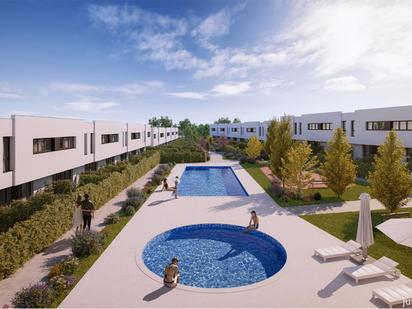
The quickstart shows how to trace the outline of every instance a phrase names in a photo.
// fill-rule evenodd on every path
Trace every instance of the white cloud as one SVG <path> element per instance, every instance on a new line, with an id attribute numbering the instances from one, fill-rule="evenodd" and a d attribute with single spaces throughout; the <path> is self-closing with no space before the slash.
<path id="1" fill-rule="evenodd" d="M 189 99 L 196 99 L 201 100 L 206 99 L 208 95 L 207 93 L 197 92 L 171 92 L 166 94 L 180 98 Z"/>
<path id="2" fill-rule="evenodd" d="M 339 77 L 326 80 L 324 84 L 324 89 L 328 90 L 329 91 L 350 91 L 348 92 L 362 91 L 366 89 L 364 85 L 360 83 L 356 77 L 352 76 L 341 76 L 343 77 Z"/>
<path id="3" fill-rule="evenodd" d="M 100 112 L 110 110 L 114 107 L 118 106 L 119 104 L 115 102 L 111 101 L 102 101 L 97 98 L 90 97 L 84 96 L 80 96 L 78 100 L 71 102 L 69 102 L 64 105 L 66 109 L 78 112 Z"/>
<path id="4" fill-rule="evenodd" d="M 243 94 L 250 90 L 250 82 L 237 82 L 239 83 L 231 82 L 226 82 L 217 85 L 213 87 L 214 88 L 210 91 L 213 93 L 217 96 L 233 96 Z"/>
<path id="5" fill-rule="evenodd" d="M 10 86 L 7 82 L 0 82 L 0 99 L 20 99 L 24 97 L 17 91 L 11 87 Z"/>
<path id="6" fill-rule="evenodd" d="M 143 81 L 139 82 L 116 85 L 98 85 L 78 83 L 71 83 L 56 81 L 49 84 L 50 89 L 54 91 L 59 91 L 76 94 L 85 93 L 89 93 L 96 92 L 94 93 L 109 92 L 118 93 L 128 95 L 140 94 L 150 90 L 162 88 L 165 85 L 159 81 Z"/>
<path id="7" fill-rule="evenodd" d="M 371 81 L 379 82 L 410 79 L 412 75 L 412 2 L 407 0 L 401 1 L 353 1 L 332 2 L 322 1 L 301 3 L 294 8 L 296 17 L 292 27 L 286 30 L 282 37 L 285 48 L 292 61 L 299 65 L 307 64 L 313 65 L 315 76 L 328 76 L 360 72 L 367 73 Z"/>

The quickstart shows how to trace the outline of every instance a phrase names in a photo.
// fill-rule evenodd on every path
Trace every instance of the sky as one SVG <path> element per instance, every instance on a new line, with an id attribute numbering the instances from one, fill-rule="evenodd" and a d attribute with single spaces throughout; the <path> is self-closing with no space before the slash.
<path id="1" fill-rule="evenodd" d="M 406 105 L 412 105 L 412 1 L 357 1 L 217 0 L 157 0 L 96 2 L 76 1 L 0 0 L 0 117 L 7 117 L 11 114 L 24 114 L 119 121 L 144 122 L 154 116 L 169 116 L 176 122 L 185 118 L 197 123 L 210 123 L 220 117 L 239 118 L 243 121 L 262 121 L 286 114 L 297 115 L 311 113 Z"/>

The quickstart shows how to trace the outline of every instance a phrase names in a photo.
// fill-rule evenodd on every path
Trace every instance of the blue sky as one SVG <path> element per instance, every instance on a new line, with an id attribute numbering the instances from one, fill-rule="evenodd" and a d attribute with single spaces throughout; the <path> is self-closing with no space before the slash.
<path id="1" fill-rule="evenodd" d="M 238 117 L 243 121 L 262 120 L 285 114 L 296 114 L 412 104 L 412 1 L 309 1 L 247 0 L 169 1 L 150 0 L 128 2 L 36 1 L 0 1 L 0 116 L 5 117 L 12 113 L 126 121 L 145 122 L 153 116 L 167 115 L 176 121 L 187 118 L 198 123 L 212 122 L 221 116 Z"/>

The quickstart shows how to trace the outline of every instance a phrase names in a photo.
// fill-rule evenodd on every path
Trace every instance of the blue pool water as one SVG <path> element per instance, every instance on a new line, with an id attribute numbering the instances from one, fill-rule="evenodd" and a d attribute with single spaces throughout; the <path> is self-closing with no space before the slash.
<path id="1" fill-rule="evenodd" d="M 220 167 L 198 166 L 187 166 L 181 178 L 178 190 L 179 195 L 186 196 L 246 196 L 247 194 L 234 173 L 231 167 Z"/>
<path id="2" fill-rule="evenodd" d="M 285 264 L 287 257 L 285 249 L 279 242 L 267 234 L 257 231 L 249 233 L 243 233 L 244 227 L 221 224 L 200 224 L 180 227 L 165 232 L 155 237 L 145 247 L 142 254 L 145 265 L 158 276 L 163 277 L 164 268 L 175 255 L 179 259 L 180 283 L 184 285 L 205 288 L 224 288 L 244 286 L 264 280 L 276 274 Z"/>

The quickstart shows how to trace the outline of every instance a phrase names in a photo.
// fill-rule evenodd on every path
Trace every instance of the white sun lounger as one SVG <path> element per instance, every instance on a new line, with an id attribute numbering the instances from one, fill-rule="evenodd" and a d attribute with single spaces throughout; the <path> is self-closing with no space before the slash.
<path id="1" fill-rule="evenodd" d="M 360 251 L 361 245 L 353 240 L 349 240 L 349 241 L 342 245 L 334 247 L 329 247 L 325 248 L 317 249 L 314 250 L 314 255 L 322 257 L 325 262 L 328 258 L 347 257 L 353 254 L 361 252 Z"/>
<path id="2" fill-rule="evenodd" d="M 412 302 L 412 282 L 410 282 L 405 284 L 396 286 L 382 288 L 373 290 L 372 294 L 374 298 L 378 298 L 384 302 L 391 307 L 395 305 L 403 304 L 407 301 Z"/>
<path id="3" fill-rule="evenodd" d="M 342 269 L 344 273 L 354 279 L 357 283 L 361 280 L 367 279 L 376 278 L 389 275 L 395 278 L 400 277 L 400 271 L 395 268 L 398 264 L 398 263 L 386 257 L 382 257 L 373 263 L 360 266 L 351 267 Z"/>

